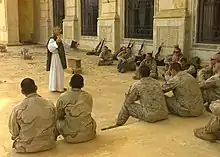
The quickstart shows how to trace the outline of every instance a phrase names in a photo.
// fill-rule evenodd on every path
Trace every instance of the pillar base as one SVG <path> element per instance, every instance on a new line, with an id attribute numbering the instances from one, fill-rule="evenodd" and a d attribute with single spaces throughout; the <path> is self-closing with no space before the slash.
<path id="1" fill-rule="evenodd" d="M 182 8 L 178 9 L 173 9 L 161 10 L 158 15 L 154 17 L 154 41 L 153 39 L 154 45 L 154 50 L 157 50 L 161 43 L 165 43 L 162 49 L 162 54 L 160 55 L 164 56 L 173 52 L 174 46 L 174 45 L 179 44 L 179 45 L 182 50 L 182 51 L 187 58 L 188 54 L 187 46 L 189 46 L 186 31 L 187 26 L 186 26 L 188 18 L 188 13 L 186 9 Z"/>

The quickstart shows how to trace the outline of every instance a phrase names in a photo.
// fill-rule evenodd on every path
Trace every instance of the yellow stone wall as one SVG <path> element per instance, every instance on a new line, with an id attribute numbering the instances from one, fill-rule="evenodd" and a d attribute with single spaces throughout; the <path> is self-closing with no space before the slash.
<path id="1" fill-rule="evenodd" d="M 0 4 L 0 16 L 2 20 L 0 23 L 0 44 L 13 45 L 18 45 L 20 39 L 24 41 L 33 40 L 31 41 L 39 43 L 44 45 L 47 41 L 52 32 L 52 0 L 3 0 Z"/>
<path id="2" fill-rule="evenodd" d="M 196 43 L 196 29 L 198 15 L 197 14 L 197 8 L 199 0 L 154 0 L 155 8 L 154 7 L 153 40 L 147 40 L 144 49 L 145 52 L 149 52 L 154 51 L 155 54 L 162 41 L 164 43 L 164 47 L 162 53 L 164 55 L 171 53 L 175 44 L 179 44 L 181 48 L 186 56 L 193 56 L 197 55 L 203 59 L 208 59 L 211 55 L 219 50 L 217 49 L 219 45 Z M 94 48 L 102 38 L 106 38 L 106 44 L 113 52 L 123 45 L 127 45 L 130 39 L 124 37 L 124 15 L 125 7 L 124 9 L 125 0 L 99 0 L 99 14 L 97 26 L 97 36 L 81 36 L 81 7 L 80 0 L 65 0 L 65 18 L 63 22 L 63 36 L 65 41 L 70 44 L 72 39 L 78 41 L 81 49 L 86 49 L 90 50 Z M 19 11 L 18 7 L 19 1 L 30 1 L 28 0 L 3 0 L 0 4 L 0 16 L 1 20 L 0 27 L 0 43 L 5 43 L 9 45 L 18 44 L 19 42 Z M 34 2 L 34 8 L 32 14 L 34 14 L 33 25 L 26 33 L 30 38 L 30 33 L 33 32 L 33 40 L 38 43 L 45 44 L 52 31 L 53 16 L 52 0 L 29 0 Z M 134 51 L 137 52 L 144 39 L 134 39 L 135 41 Z M 25 27 L 28 25 L 24 23 Z"/>
<path id="3" fill-rule="evenodd" d="M 6 21 L 6 17 L 5 6 L 6 4 L 4 0 L 2 0 L 0 3 L 0 20 L 1 18 L 0 27 L 0 43 L 4 43 L 2 44 L 6 43 L 8 37 L 7 36 L 7 32 L 6 28 L 7 30 Z"/>
<path id="4" fill-rule="evenodd" d="M 34 27 L 34 12 L 35 14 L 34 0 L 20 0 L 18 1 L 18 5 L 19 23 L 19 40 L 24 42 L 27 41 L 33 41 Z"/>

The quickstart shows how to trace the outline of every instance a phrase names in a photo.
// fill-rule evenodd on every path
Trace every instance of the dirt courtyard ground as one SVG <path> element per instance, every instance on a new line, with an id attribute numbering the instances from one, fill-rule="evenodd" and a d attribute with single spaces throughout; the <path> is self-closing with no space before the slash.
<path id="1" fill-rule="evenodd" d="M 194 137 L 193 132 L 194 128 L 202 126 L 210 119 L 210 115 L 206 112 L 203 116 L 196 118 L 181 118 L 170 115 L 168 120 L 153 124 L 143 122 L 130 118 L 125 126 L 115 129 L 102 132 L 99 129 L 114 124 L 115 120 L 123 102 L 124 94 L 128 89 L 130 85 L 135 81 L 132 79 L 133 73 L 118 74 L 116 70 L 116 61 L 114 66 L 108 67 L 97 67 L 97 57 L 93 56 L 87 56 L 82 52 L 74 52 L 69 50 L 68 56 L 76 56 L 82 59 L 82 64 L 85 80 L 85 90 L 92 94 L 94 102 L 93 114 L 98 126 L 96 139 L 87 143 L 74 145 L 66 144 L 61 138 L 57 143 L 57 147 L 53 150 L 41 153 L 24 155 L 20 154 L 15 154 L 11 149 L 12 142 L 8 130 L 8 118 L 14 106 L 25 97 L 20 92 L 20 81 L 26 77 L 30 77 L 34 79 L 39 88 L 38 93 L 44 97 L 50 99 L 55 103 L 60 94 L 50 93 L 48 90 L 48 72 L 45 71 L 45 62 L 46 56 L 44 48 L 33 46 L 29 46 L 31 51 L 35 52 L 34 59 L 30 61 L 25 61 L 20 58 L 19 53 L 19 47 L 12 47 L 8 48 L 9 52 L 6 54 L 0 54 L 0 65 L 1 69 L 0 78 L 0 138 L 0 157 L 220 157 L 220 144 L 216 143 L 209 143 L 201 140 Z M 67 88 L 71 74 L 65 72 L 65 84 Z"/>

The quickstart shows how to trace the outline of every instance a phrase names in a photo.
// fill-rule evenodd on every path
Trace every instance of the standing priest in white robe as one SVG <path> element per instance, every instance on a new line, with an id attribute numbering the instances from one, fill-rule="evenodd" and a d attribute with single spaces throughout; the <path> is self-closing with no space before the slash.
<path id="1" fill-rule="evenodd" d="M 47 45 L 47 51 L 48 49 L 47 56 L 47 61 L 46 70 L 49 71 L 50 71 L 49 76 L 49 90 L 53 92 L 62 92 L 65 90 L 64 87 L 64 69 L 66 69 L 67 68 L 66 59 L 65 53 L 64 46 L 60 37 L 61 30 L 59 27 L 55 27 L 53 31 L 53 35 L 49 38 Z"/>

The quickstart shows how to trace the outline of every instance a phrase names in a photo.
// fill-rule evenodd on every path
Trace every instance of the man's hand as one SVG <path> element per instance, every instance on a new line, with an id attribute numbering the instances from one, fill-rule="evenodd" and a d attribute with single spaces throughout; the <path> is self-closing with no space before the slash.
<path id="1" fill-rule="evenodd" d="M 61 42 L 61 41 L 58 37 L 56 40 L 57 43 Z"/>

